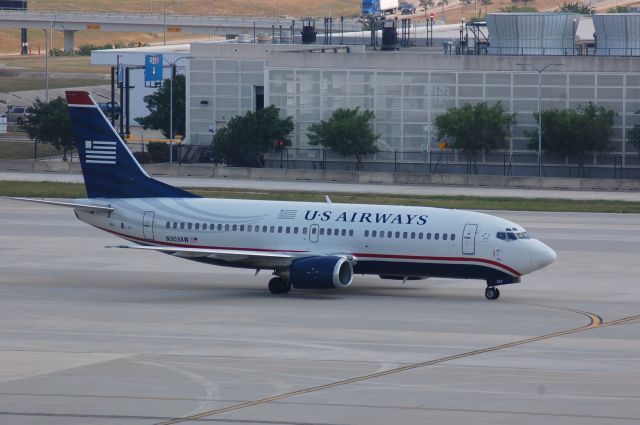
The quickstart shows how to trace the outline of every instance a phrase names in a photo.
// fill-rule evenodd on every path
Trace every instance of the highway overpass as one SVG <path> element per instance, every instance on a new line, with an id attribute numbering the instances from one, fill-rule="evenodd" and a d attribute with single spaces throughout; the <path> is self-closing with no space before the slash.
<path id="1" fill-rule="evenodd" d="M 74 34 L 78 31 L 134 32 L 213 34 L 222 35 L 247 33 L 271 31 L 274 25 L 278 32 L 281 28 L 288 31 L 293 24 L 297 33 L 301 30 L 301 21 L 290 18 L 270 18 L 248 17 L 218 16 L 198 16 L 163 14 L 122 13 L 57 12 L 37 11 L 19 11 L 3 10 L 0 16 L 0 28 L 22 28 L 64 31 L 64 51 L 72 51 L 74 47 Z M 344 26 L 344 30 L 351 30 L 356 28 L 356 22 L 350 19 Z M 334 30 L 339 29 L 334 22 Z"/>

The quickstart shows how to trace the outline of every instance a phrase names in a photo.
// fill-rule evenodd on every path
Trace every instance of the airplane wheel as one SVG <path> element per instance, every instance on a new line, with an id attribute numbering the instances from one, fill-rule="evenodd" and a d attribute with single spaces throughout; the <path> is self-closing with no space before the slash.
<path id="1" fill-rule="evenodd" d="M 490 300 L 494 300 L 499 298 L 500 294 L 500 290 L 494 287 L 487 287 L 485 291 L 485 297 Z"/>
<path id="2" fill-rule="evenodd" d="M 278 277 L 273 277 L 269 282 L 268 286 L 269 290 L 272 294 L 276 294 L 287 293 L 291 290 L 291 285 L 285 282 L 280 278 Z"/>

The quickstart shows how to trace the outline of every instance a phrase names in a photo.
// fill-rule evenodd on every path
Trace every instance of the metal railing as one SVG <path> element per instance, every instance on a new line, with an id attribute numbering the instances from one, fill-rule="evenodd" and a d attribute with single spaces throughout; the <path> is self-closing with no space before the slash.
<path id="1" fill-rule="evenodd" d="M 335 171 L 358 171 L 408 173 L 472 174 L 514 176 L 538 176 L 537 152 L 523 153 L 489 152 L 478 155 L 475 159 L 463 153 L 449 150 L 443 151 L 401 150 L 379 152 L 374 155 L 364 157 L 359 161 L 354 157 L 342 157 L 326 149 L 318 148 L 285 148 L 265 153 L 262 165 L 267 168 L 301 169 Z M 542 154 L 543 175 L 549 177 L 619 178 L 632 179 L 640 179 L 640 154 L 590 154 L 580 161 L 576 158 L 562 158 L 549 154 Z M 179 158 L 179 163 L 203 163 L 225 165 L 214 153 L 210 146 L 194 145 L 175 146 L 174 158 Z M 138 147 L 139 152 L 145 148 Z"/>

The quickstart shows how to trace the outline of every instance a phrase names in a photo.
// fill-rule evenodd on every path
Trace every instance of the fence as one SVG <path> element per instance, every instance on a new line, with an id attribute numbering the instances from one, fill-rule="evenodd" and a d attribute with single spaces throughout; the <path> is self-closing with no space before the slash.
<path id="1" fill-rule="evenodd" d="M 380 151 L 374 155 L 365 157 L 359 162 L 353 157 L 342 157 L 328 150 L 320 148 L 285 148 L 278 151 L 271 151 L 265 154 L 263 159 L 265 168 L 303 169 L 334 171 L 354 171 L 447 174 L 470 174 L 516 176 L 537 176 L 539 172 L 536 152 L 512 154 L 503 152 L 492 152 L 479 155 L 474 159 L 462 153 L 453 151 L 436 151 L 408 150 Z M 544 177 L 566 177 L 636 179 L 640 178 L 640 155 L 636 154 L 621 155 L 617 154 L 593 154 L 585 158 L 582 165 L 575 159 L 545 154 L 542 158 Z M 176 145 L 173 158 L 182 163 L 222 163 L 213 153 L 210 146 L 194 145 Z"/>

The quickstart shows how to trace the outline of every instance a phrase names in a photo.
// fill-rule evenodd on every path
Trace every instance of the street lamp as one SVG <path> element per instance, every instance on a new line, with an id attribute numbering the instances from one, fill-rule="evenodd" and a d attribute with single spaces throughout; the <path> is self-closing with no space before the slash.
<path id="1" fill-rule="evenodd" d="M 171 5 L 180 4 L 180 0 L 175 1 L 163 3 L 163 45 L 166 45 L 167 25 L 167 21 L 166 23 L 167 16 L 166 12 L 167 6 Z"/>
<path id="2" fill-rule="evenodd" d="M 173 164 L 173 151 L 172 147 L 174 135 L 173 130 L 173 81 L 176 67 L 176 63 L 182 59 L 191 59 L 191 56 L 181 56 L 172 61 L 164 60 L 171 66 L 170 73 L 170 112 L 169 135 L 169 143 L 170 149 L 169 156 L 170 164 Z"/>
<path id="3" fill-rule="evenodd" d="M 528 67 L 534 70 L 538 73 L 538 148 L 537 152 L 538 168 L 538 173 L 541 178 L 543 174 L 542 161 L 542 121 L 541 98 L 541 76 L 543 72 L 552 66 L 562 66 L 565 64 L 559 63 L 554 63 L 548 64 L 541 68 L 539 68 L 529 63 L 525 64 L 519 63 L 515 65 Z"/>

